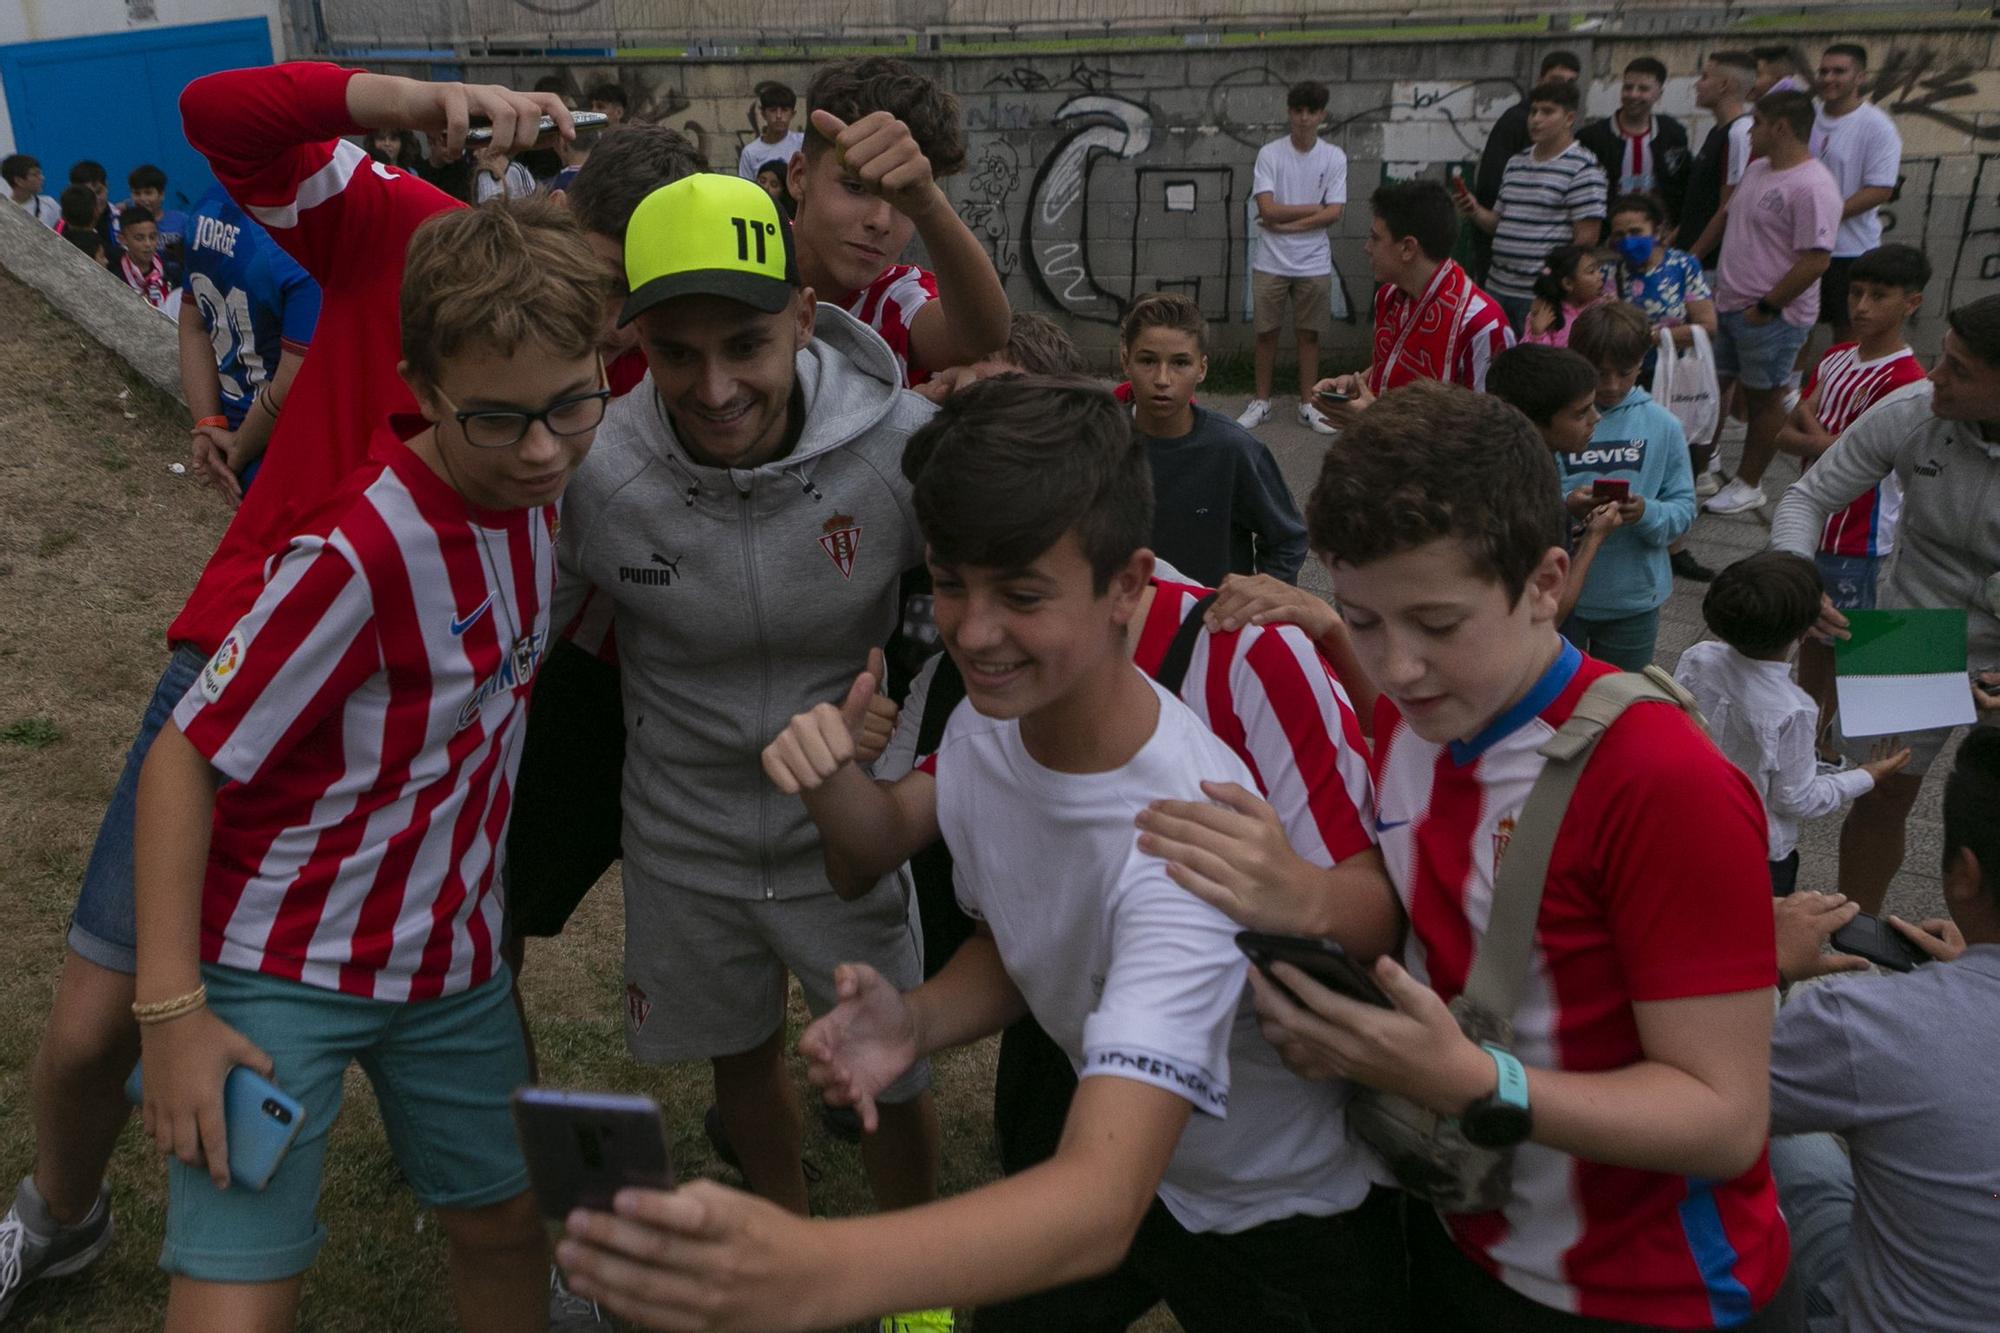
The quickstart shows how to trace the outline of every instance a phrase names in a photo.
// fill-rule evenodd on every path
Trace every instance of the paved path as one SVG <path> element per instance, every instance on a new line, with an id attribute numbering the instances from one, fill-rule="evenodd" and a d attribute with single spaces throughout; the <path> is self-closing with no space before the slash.
<path id="1" fill-rule="evenodd" d="M 1937 876 L 1942 850 L 1941 797 L 1951 749 L 1934 765 L 1910 822 L 1908 852 L 1904 868 L 1894 881 L 1885 908 L 1911 919 L 1943 914 Z M 1717 569 L 1765 547 L 1776 499 L 1798 472 L 1795 460 L 1781 456 L 1764 482 L 1773 502 L 1757 514 L 1729 516 L 1698 515 L 1692 534 L 1692 548 L 1703 563 Z M 1326 439 L 1296 422 L 1296 399 L 1274 398 L 1272 418 L 1255 432 L 1273 451 L 1302 506 L 1315 480 Z M 1670 670 L 1683 650 L 1706 635 L 1699 607 L 1706 586 L 1676 579 L 1672 597 L 1663 609 L 1657 661 Z M 1834 888 L 1840 815 L 1814 821 L 1801 831 L 1801 887 Z M 1324 569 L 1311 560 L 1301 574 L 1301 584 L 1327 597 L 1332 592 Z M 1207 406 L 1234 415 L 1247 400 L 1239 396 L 1207 399 Z M 1734 463 L 1735 449 L 1725 449 L 1725 463 Z"/>

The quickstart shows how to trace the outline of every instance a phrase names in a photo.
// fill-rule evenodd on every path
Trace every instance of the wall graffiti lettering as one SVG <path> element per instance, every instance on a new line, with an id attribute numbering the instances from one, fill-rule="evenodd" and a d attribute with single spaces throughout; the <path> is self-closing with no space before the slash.
<path id="1" fill-rule="evenodd" d="M 1981 140 L 2000 140 L 2000 125 L 1980 126 L 1968 115 L 1946 109 L 1941 104 L 1977 94 L 1977 85 L 1970 80 L 1976 68 L 1968 62 L 1943 63 L 1929 50 L 1892 49 L 1868 85 L 1867 92 L 1878 106 L 1894 115 L 1919 116 Z"/>
<path id="2" fill-rule="evenodd" d="M 1135 73 L 1119 71 L 1106 65 L 1095 66 L 1078 59 L 1066 70 L 1052 74 L 1027 66 L 1017 66 L 993 76 L 987 80 L 985 87 L 1009 87 L 1021 92 L 1035 92 L 1072 89 L 1094 92 L 1108 88 L 1116 80 L 1130 80 L 1140 77 Z"/>
<path id="3" fill-rule="evenodd" d="M 1124 300 L 1099 284 L 1092 272 L 1088 252 L 1090 238 L 1088 196 L 1093 160 L 1101 155 L 1130 160 L 1146 152 L 1153 140 L 1152 112 L 1135 103 L 1116 96 L 1083 95 L 1067 100 L 1053 118 L 1065 135 L 1043 163 L 1030 190 L 1027 212 L 1031 279 L 1049 302 L 1075 317 L 1114 324 L 1122 312 Z"/>

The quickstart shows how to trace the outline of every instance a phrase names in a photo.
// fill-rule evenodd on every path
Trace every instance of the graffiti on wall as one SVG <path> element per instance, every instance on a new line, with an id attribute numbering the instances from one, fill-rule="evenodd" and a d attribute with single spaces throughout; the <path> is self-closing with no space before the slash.
<path id="1" fill-rule="evenodd" d="M 1870 81 L 1866 92 L 1878 106 L 1896 116 L 1921 117 L 1981 140 L 2000 140 L 2000 125 L 1979 126 L 1965 110 L 1955 110 L 1943 104 L 1976 96 L 1978 89 L 1972 78 L 1976 68 L 1967 62 L 1944 62 L 1927 49 L 1892 49 Z"/>
<path id="2" fill-rule="evenodd" d="M 1068 99 L 1054 116 L 1063 135 L 1036 174 L 1027 203 L 1027 242 L 1030 276 L 1043 298 L 1076 318 L 1114 324 L 1122 313 L 1124 298 L 1098 282 L 1091 263 L 1091 177 L 1098 156 L 1131 161 L 1147 152 L 1153 140 L 1153 118 L 1147 109 L 1122 97 L 1088 94 Z"/>
<path id="3" fill-rule="evenodd" d="M 1003 281 L 1018 269 L 1019 256 L 1010 221 L 1011 203 L 1021 181 L 1019 154 L 1012 142 L 995 137 L 976 150 L 968 184 L 973 197 L 960 204 L 957 211 L 969 230 L 984 243 Z"/>

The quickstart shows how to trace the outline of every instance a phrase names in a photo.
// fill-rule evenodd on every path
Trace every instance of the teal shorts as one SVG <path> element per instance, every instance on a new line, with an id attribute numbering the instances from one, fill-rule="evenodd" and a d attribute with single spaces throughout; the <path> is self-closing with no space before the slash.
<path id="1" fill-rule="evenodd" d="M 510 1117 L 509 1096 L 528 1079 L 526 1048 L 510 992 L 511 977 L 505 966 L 479 987 L 443 998 L 405 1004 L 357 997 L 235 968 L 204 966 L 209 1007 L 273 1058 L 273 1081 L 305 1106 L 304 1126 L 269 1184 L 261 1193 L 234 1186 L 218 1192 L 206 1171 L 169 1158 L 170 1198 L 160 1266 L 170 1273 L 213 1282 L 268 1282 L 290 1278 L 307 1270 L 327 1236 L 316 1215 L 329 1132 L 341 1108 L 343 1074 L 357 1061 L 373 1085 L 394 1157 L 419 1201 L 428 1207 L 472 1209 L 509 1200 L 526 1190 L 529 1182 Z"/>

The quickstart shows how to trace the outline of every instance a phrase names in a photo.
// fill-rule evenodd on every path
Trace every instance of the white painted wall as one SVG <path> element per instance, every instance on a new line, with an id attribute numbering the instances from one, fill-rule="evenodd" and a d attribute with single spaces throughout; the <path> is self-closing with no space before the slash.
<path id="1" fill-rule="evenodd" d="M 279 0 L 0 0 L 0 45 L 128 32 L 219 21 L 263 17 L 269 26 L 273 58 L 283 61 L 285 54 Z M 0 151 L 14 152 L 14 138 L 4 96 L 0 94 Z M 134 11 L 153 15 L 148 19 L 134 19 Z"/>

